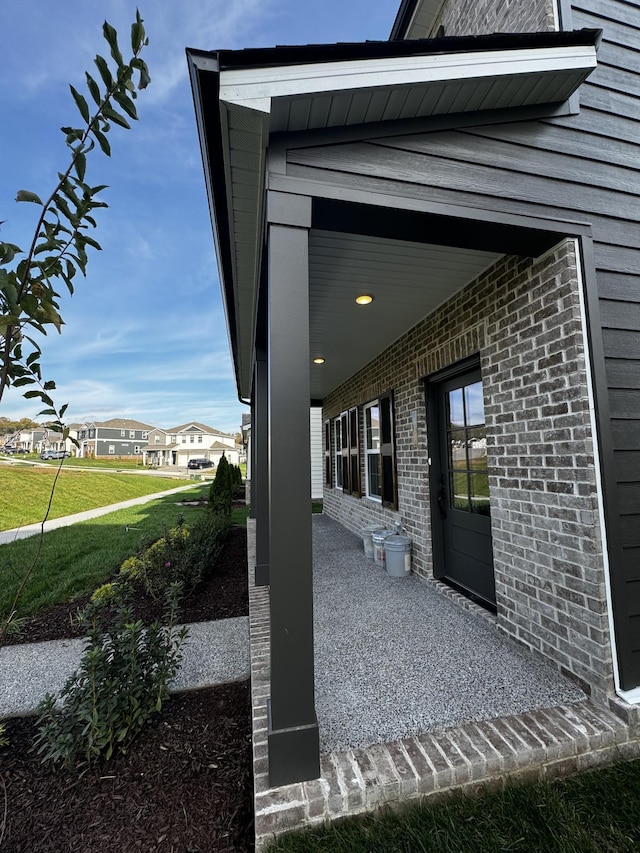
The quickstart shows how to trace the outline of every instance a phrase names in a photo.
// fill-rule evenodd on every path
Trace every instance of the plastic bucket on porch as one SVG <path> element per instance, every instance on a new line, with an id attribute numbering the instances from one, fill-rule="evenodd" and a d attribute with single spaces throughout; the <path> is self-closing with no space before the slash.
<path id="1" fill-rule="evenodd" d="M 409 537 L 400 535 L 392 535 L 384 540 L 384 545 L 386 568 L 388 574 L 393 577 L 406 577 L 410 574 L 411 568 L 411 540 Z"/>
<path id="2" fill-rule="evenodd" d="M 381 566 L 385 566 L 385 557 L 384 544 L 386 539 L 394 534 L 394 530 L 388 529 L 383 529 L 379 531 L 371 534 L 373 549 L 373 555 L 375 564 Z"/>
<path id="3" fill-rule="evenodd" d="M 377 524 L 369 524 L 362 528 L 362 537 L 365 556 L 372 559 L 374 558 L 374 548 L 372 538 L 372 534 L 384 530 L 384 526 Z"/>

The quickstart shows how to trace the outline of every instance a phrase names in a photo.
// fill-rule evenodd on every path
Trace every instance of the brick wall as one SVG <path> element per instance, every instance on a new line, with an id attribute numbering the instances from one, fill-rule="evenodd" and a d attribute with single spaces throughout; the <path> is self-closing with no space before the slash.
<path id="1" fill-rule="evenodd" d="M 438 25 L 445 25 L 445 36 L 470 35 L 479 35 L 500 32 L 527 32 L 554 31 L 553 0 L 448 0 L 443 9 Z"/>
<path id="2" fill-rule="evenodd" d="M 424 377 L 474 354 L 480 353 L 487 431 L 498 626 L 582 681 L 601 702 L 613 689 L 611 656 L 589 411 L 574 243 L 565 241 L 536 263 L 528 259 L 507 257 L 421 322 L 325 400 L 323 416 L 332 418 L 351 406 L 365 404 L 392 387 L 394 391 L 398 487 L 398 512 L 386 510 L 373 500 L 345 495 L 336 488 L 325 488 L 324 511 L 357 533 L 370 522 L 402 522 L 413 539 L 413 571 L 433 578 L 428 471 L 429 452 L 424 399 Z M 415 447 L 413 421 L 417 422 L 418 441 Z"/>

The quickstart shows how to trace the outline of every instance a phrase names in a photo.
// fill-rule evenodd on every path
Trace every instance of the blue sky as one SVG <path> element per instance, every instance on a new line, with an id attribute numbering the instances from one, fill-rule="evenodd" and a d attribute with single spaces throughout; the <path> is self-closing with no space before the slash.
<path id="1" fill-rule="evenodd" d="M 80 280 L 73 298 L 63 295 L 60 311 L 66 323 L 61 336 L 51 332 L 43 342 L 45 378 L 57 381 L 56 402 L 69 402 L 67 421 L 129 417 L 167 428 L 193 419 L 235 433 L 247 408 L 238 402 L 232 373 L 185 57 L 185 46 L 209 50 L 388 38 L 400 0 L 178 0 L 138 0 L 150 43 L 144 54 L 153 82 L 138 98 L 139 121 L 128 132 L 116 128 L 109 134 L 113 153 L 110 160 L 97 151 L 89 158 L 86 179 L 91 184 L 109 184 L 103 196 L 110 209 L 101 212 L 95 236 L 104 251 L 91 253 L 86 280 Z M 130 25 L 135 18 L 136 0 L 23 0 L 4 3 L 0 15 L 3 49 L 0 83 L 0 215 L 2 240 L 28 247 L 38 208 L 13 201 L 19 188 L 47 196 L 69 160 L 60 126 L 77 123 L 78 116 L 67 85 L 83 90 L 84 72 L 92 69 L 95 54 L 109 55 L 101 33 L 105 18 L 117 29 L 123 51 L 128 46 Z M 12 390 L 0 403 L 0 415 L 12 418 L 35 415 L 39 407 Z"/>

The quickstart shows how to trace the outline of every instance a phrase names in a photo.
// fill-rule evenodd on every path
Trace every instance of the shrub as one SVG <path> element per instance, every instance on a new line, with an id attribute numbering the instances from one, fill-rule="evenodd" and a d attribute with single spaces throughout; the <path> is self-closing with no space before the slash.
<path id="1" fill-rule="evenodd" d="M 207 512 L 192 526 L 186 557 L 190 574 L 196 584 L 207 574 L 211 572 L 214 567 L 230 528 L 230 520 L 229 516 L 211 512 Z"/>
<path id="2" fill-rule="evenodd" d="M 0 748 L 4 747 L 8 745 L 8 740 L 5 734 L 5 729 L 2 723 L 0 723 Z"/>
<path id="3" fill-rule="evenodd" d="M 93 602 L 104 602 L 111 601 L 115 598 L 117 593 L 116 584 L 109 582 L 97 588 L 92 595 L 90 600 Z"/>
<path id="4" fill-rule="evenodd" d="M 131 556 L 122 563 L 119 570 L 120 574 L 127 576 L 132 579 L 140 577 L 143 571 L 143 565 L 141 557 Z"/>
<path id="5" fill-rule="evenodd" d="M 141 556 L 139 576 L 144 584 L 146 590 L 153 598 L 162 598 L 172 583 L 179 583 L 184 593 L 188 594 L 195 586 L 198 580 L 192 577 L 187 557 L 188 541 L 190 534 L 189 528 L 182 526 L 171 529 L 160 539 L 151 545 Z"/>
<path id="6" fill-rule="evenodd" d="M 174 625 L 180 591 L 178 585 L 173 585 L 167 593 L 167 610 L 163 624 L 157 622 L 145 629 L 140 620 L 134 621 L 131 609 L 127 602 L 131 587 L 125 583 L 116 585 L 118 596 L 113 624 L 107 628 L 100 623 L 105 602 L 96 601 L 89 604 L 81 616 L 88 633 L 88 643 L 77 669 L 67 681 L 57 698 L 48 693 L 39 708 L 38 731 L 35 745 L 43 761 L 62 763 L 69 769 L 84 770 L 101 757 L 109 759 L 115 751 L 126 752 L 132 741 L 153 714 L 159 712 L 168 696 L 168 686 L 178 669 L 182 656 L 182 646 L 187 635 L 186 628 L 176 629 Z"/>
<path id="7" fill-rule="evenodd" d="M 233 497 L 231 477 L 229 464 L 224 453 L 223 454 L 217 468 L 215 477 L 211 485 L 209 493 L 209 506 L 215 513 L 219 513 L 225 515 L 230 515 Z"/>

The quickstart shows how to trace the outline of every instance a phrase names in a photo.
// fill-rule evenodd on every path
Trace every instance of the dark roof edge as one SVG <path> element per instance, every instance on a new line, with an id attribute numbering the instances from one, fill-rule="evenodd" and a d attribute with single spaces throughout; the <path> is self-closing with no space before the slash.
<path id="1" fill-rule="evenodd" d="M 289 46 L 235 50 L 206 51 L 187 49 L 190 56 L 216 60 L 219 71 L 234 69 L 270 67 L 366 59 L 405 57 L 410 56 L 476 52 L 480 51 L 551 48 L 569 46 L 597 46 L 601 35 L 601 29 L 585 29 L 563 32 L 505 33 L 471 36 L 460 36 L 423 39 Z"/>
<path id="2" fill-rule="evenodd" d="M 390 40 L 405 39 L 407 31 L 412 19 L 419 0 L 402 0 L 401 4 L 398 11 L 389 37 Z"/>

